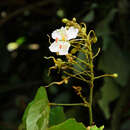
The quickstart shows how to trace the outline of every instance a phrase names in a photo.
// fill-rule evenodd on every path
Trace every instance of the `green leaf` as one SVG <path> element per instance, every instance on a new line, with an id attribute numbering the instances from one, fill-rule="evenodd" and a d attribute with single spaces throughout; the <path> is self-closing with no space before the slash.
<path id="1" fill-rule="evenodd" d="M 36 95 L 35 96 L 34 101 L 38 101 L 42 99 L 44 99 L 45 102 L 48 103 L 48 99 L 46 91 L 44 87 L 40 87 L 37 91 Z"/>
<path id="2" fill-rule="evenodd" d="M 40 87 L 38 90 L 34 99 L 27 107 L 24 114 L 23 119 L 23 123 L 25 126 L 26 130 L 46 130 L 48 126 L 49 116 L 50 108 L 48 104 L 48 100 L 45 88 L 44 87 Z"/>
<path id="3" fill-rule="evenodd" d="M 19 37 L 16 41 L 17 44 L 19 45 L 23 44 L 26 40 L 26 38 L 24 37 Z"/>
<path id="4" fill-rule="evenodd" d="M 104 113 L 104 114 L 107 120 L 108 118 L 109 120 L 110 115 L 109 106 L 110 103 L 119 97 L 119 90 L 112 80 L 107 78 L 105 78 L 104 84 L 102 88 L 101 89 L 102 98 L 98 101 L 99 105 Z"/>
<path id="5" fill-rule="evenodd" d="M 79 123 L 74 119 L 69 119 L 64 122 L 58 125 L 52 127 L 47 130 L 86 130 L 85 126 L 81 123 Z"/>
<path id="6" fill-rule="evenodd" d="M 66 118 L 65 117 L 64 110 L 63 112 L 63 107 L 54 107 L 52 108 L 51 109 L 50 113 L 49 126 L 51 126 L 56 125 L 64 121 L 65 121 Z"/>
<path id="7" fill-rule="evenodd" d="M 104 126 L 102 126 L 99 128 L 95 125 L 89 128 L 86 129 L 89 130 L 103 130 L 104 128 Z"/>
<path id="8" fill-rule="evenodd" d="M 103 40 L 103 50 L 106 50 L 109 45 L 109 44 L 113 42 L 113 40 L 111 36 L 113 33 L 112 33 L 110 28 L 110 24 L 112 21 L 117 11 L 117 9 L 113 8 L 103 20 L 98 23 L 95 30 L 96 30 L 96 34 L 99 36 L 102 36 Z"/>
<path id="9" fill-rule="evenodd" d="M 86 22 L 92 22 L 93 21 L 95 16 L 94 11 L 95 10 L 92 10 L 84 17 L 83 21 Z"/>
<path id="10" fill-rule="evenodd" d="M 80 52 L 77 55 L 76 61 L 77 63 L 73 64 L 73 66 L 77 71 L 82 72 L 83 71 L 83 69 L 86 69 L 88 67 L 82 62 L 80 60 L 85 61 L 86 60 L 86 57 L 85 54 L 83 52 Z M 74 71 L 75 74 L 75 71 Z M 78 63 L 78 64 L 77 64 Z M 82 67 L 82 68 L 81 67 Z"/>
<path id="11" fill-rule="evenodd" d="M 122 86 L 125 86 L 128 80 L 129 74 L 129 66 L 128 62 L 125 58 L 125 57 L 118 46 L 117 45 L 113 43 L 114 44 L 110 44 L 108 48 L 103 54 L 100 58 L 99 60 L 98 69 L 102 70 L 106 73 L 116 73 L 120 76 L 114 80 L 118 81 L 116 82 L 118 83 Z"/>

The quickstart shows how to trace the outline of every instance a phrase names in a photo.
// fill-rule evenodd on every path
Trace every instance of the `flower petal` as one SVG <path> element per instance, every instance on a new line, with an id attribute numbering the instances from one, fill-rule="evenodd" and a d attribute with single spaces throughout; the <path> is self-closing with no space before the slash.
<path id="1" fill-rule="evenodd" d="M 53 42 L 49 47 L 50 51 L 53 52 L 58 52 L 59 51 L 59 47 L 57 42 Z"/>
<path id="2" fill-rule="evenodd" d="M 52 32 L 52 38 L 54 39 L 59 38 L 57 39 L 62 40 L 62 36 L 65 35 L 66 35 L 66 31 L 67 31 L 65 27 L 61 27 L 61 29 L 56 29 L 56 30 Z"/>
<path id="3" fill-rule="evenodd" d="M 77 28 L 71 27 L 67 30 L 67 40 L 69 40 L 77 37 L 79 30 Z"/>
<path id="4" fill-rule="evenodd" d="M 59 55 L 67 55 L 69 50 L 70 44 L 69 42 L 62 42 L 64 41 L 60 42 L 59 47 L 60 47 L 59 50 Z"/>

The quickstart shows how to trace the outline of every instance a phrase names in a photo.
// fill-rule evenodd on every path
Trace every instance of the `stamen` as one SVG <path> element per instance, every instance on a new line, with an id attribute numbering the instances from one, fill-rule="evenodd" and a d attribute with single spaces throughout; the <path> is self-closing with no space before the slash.
<path id="1" fill-rule="evenodd" d="M 62 47 L 61 43 L 59 46 L 60 50 Z"/>
<path id="2" fill-rule="evenodd" d="M 56 38 L 56 44 L 58 42 L 58 38 Z"/>
<path id="3" fill-rule="evenodd" d="M 63 36 L 62 35 L 62 40 L 65 41 L 65 37 Z"/>

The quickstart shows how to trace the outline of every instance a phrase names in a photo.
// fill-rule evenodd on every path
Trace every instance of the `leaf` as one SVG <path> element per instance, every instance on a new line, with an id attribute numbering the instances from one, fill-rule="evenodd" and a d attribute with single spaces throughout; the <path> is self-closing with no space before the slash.
<path id="1" fill-rule="evenodd" d="M 16 41 L 17 44 L 19 45 L 23 44 L 26 40 L 26 38 L 24 37 L 19 37 Z"/>
<path id="2" fill-rule="evenodd" d="M 104 128 L 104 126 L 102 126 L 99 128 L 95 125 L 91 127 L 90 130 L 103 130 Z"/>
<path id="3" fill-rule="evenodd" d="M 113 43 L 114 44 L 110 44 L 108 48 L 103 54 L 100 58 L 99 60 L 98 69 L 99 69 L 105 72 L 106 73 L 116 73 L 120 76 L 114 80 L 118 81 L 116 82 L 118 83 L 122 86 L 125 86 L 128 80 L 129 74 L 129 65 L 126 60 L 125 57 L 118 46 L 117 45 Z"/>
<path id="4" fill-rule="evenodd" d="M 98 36 L 102 36 L 103 40 L 103 50 L 106 50 L 109 44 L 113 42 L 113 40 L 111 36 L 112 32 L 111 31 L 110 26 L 109 26 L 114 17 L 116 12 L 117 12 L 117 9 L 113 8 L 104 19 L 97 24 L 96 29 L 96 33 Z"/>
<path id="5" fill-rule="evenodd" d="M 87 128 L 87 130 L 103 130 L 104 128 L 104 126 L 102 126 L 99 128 L 95 125 L 90 127 L 89 125 Z"/>
<path id="6" fill-rule="evenodd" d="M 129 130 L 130 126 L 130 120 L 129 119 L 124 121 L 123 122 L 121 125 L 121 130 Z"/>
<path id="7" fill-rule="evenodd" d="M 102 88 L 101 89 L 102 98 L 98 101 L 99 105 L 104 113 L 107 120 L 108 118 L 109 120 L 110 115 L 109 106 L 110 103 L 119 97 L 119 90 L 112 80 L 107 78 L 106 78 L 104 82 L 104 84 Z"/>
<path id="8" fill-rule="evenodd" d="M 40 87 L 38 90 L 34 99 L 27 107 L 24 114 L 23 119 L 23 123 L 25 126 L 26 130 L 46 130 L 48 126 L 49 115 L 50 109 L 49 105 L 48 104 L 48 100 L 45 88 L 44 87 Z"/>
<path id="9" fill-rule="evenodd" d="M 73 66 L 77 71 L 82 72 L 83 71 L 83 69 L 86 69 L 87 67 L 84 63 L 80 61 L 80 60 L 82 60 L 85 61 L 86 60 L 86 57 L 84 53 L 80 52 L 77 55 L 76 61 L 78 64 L 73 64 Z M 74 71 L 74 73 L 76 72 Z M 79 60 L 79 59 L 81 59 Z M 81 68 L 82 67 L 82 68 Z"/>
<path id="10" fill-rule="evenodd" d="M 85 126 L 81 123 L 79 123 L 74 119 L 69 119 L 64 122 L 55 126 L 49 128 L 48 130 L 86 130 Z"/>
<path id="11" fill-rule="evenodd" d="M 50 112 L 49 126 L 57 125 L 58 124 L 64 121 L 65 121 L 65 113 L 64 115 L 63 107 L 53 107 Z"/>
<path id="12" fill-rule="evenodd" d="M 84 17 L 83 21 L 86 22 L 92 22 L 93 21 L 95 16 L 94 11 L 95 10 L 92 10 Z"/>

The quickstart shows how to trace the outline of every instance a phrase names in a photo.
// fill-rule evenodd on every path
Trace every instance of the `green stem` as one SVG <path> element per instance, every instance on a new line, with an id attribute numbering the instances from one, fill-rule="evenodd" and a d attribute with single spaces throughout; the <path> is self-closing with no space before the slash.
<path id="1" fill-rule="evenodd" d="M 85 106 L 89 107 L 88 104 L 82 103 L 69 104 L 61 104 L 53 103 L 49 103 L 49 105 L 54 106 L 83 106 L 87 107 Z"/>
<path id="2" fill-rule="evenodd" d="M 80 72 L 75 74 L 75 75 L 69 73 L 65 71 L 63 72 L 71 77 L 73 77 L 83 81 L 87 83 L 89 83 L 89 81 L 85 79 L 80 75 L 85 72 Z M 79 77 L 78 78 L 78 76 L 79 76 Z"/>
<path id="3" fill-rule="evenodd" d="M 91 76 L 90 85 L 90 89 L 89 102 L 89 106 L 90 104 L 89 109 L 89 118 L 90 120 L 89 119 L 90 127 L 93 123 L 93 119 L 92 108 L 93 94 L 93 89 L 94 85 L 93 81 L 94 83 L 94 78 L 93 65 L 93 55 L 91 45 L 91 43 L 89 43 L 90 51 L 90 55 L 89 53 L 90 57 L 90 70 Z"/>
<path id="4" fill-rule="evenodd" d="M 105 75 L 101 75 L 93 78 L 95 79 L 93 80 L 105 77 L 113 77 L 114 78 L 115 77 L 116 78 L 114 74 L 103 74 Z"/>
<path id="5" fill-rule="evenodd" d="M 90 93 L 89 102 L 90 106 L 89 107 L 89 116 L 90 122 L 89 120 L 90 126 L 93 124 L 93 120 L 92 107 L 92 103 L 93 91 L 93 87 L 90 87 Z"/>

